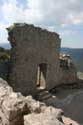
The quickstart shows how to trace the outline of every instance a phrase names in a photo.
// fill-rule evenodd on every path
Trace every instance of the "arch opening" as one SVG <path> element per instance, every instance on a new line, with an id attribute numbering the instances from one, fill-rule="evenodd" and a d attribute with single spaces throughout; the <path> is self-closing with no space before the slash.
<path id="1" fill-rule="evenodd" d="M 46 63 L 42 63 L 38 65 L 37 70 L 37 87 L 41 89 L 45 89 L 46 85 L 46 80 L 47 68 L 47 64 Z"/>

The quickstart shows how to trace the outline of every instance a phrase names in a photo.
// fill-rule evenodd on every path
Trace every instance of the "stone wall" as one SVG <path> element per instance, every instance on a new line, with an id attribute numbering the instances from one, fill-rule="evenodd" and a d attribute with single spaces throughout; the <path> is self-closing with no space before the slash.
<path id="1" fill-rule="evenodd" d="M 60 71 L 60 82 L 63 84 L 70 84 L 77 83 L 78 79 L 77 81 L 77 74 L 75 66 L 70 55 L 64 54 L 66 55 L 60 55 L 60 66 L 61 70 Z"/>
<path id="2" fill-rule="evenodd" d="M 35 95 L 36 93 L 36 89 L 38 66 L 39 64 L 44 63 L 47 65 L 46 77 L 45 82 L 45 88 L 49 90 L 50 89 L 51 89 L 59 84 L 60 84 L 59 79 L 59 73 L 60 75 L 59 69 L 60 69 L 59 65 L 59 61 L 60 43 L 60 39 L 58 34 L 53 32 L 50 32 L 46 30 L 40 29 L 42 28 L 34 27 L 33 25 L 23 24 L 14 24 L 13 26 L 8 29 L 9 39 L 10 42 L 12 46 L 11 53 L 11 57 L 12 67 L 10 75 L 10 82 L 13 86 L 13 88 L 17 91 L 19 91 L 26 95 L 26 94 L 30 94 Z"/>
<path id="3" fill-rule="evenodd" d="M 64 84 L 72 84 L 77 83 L 78 80 L 77 79 L 76 69 L 73 67 L 69 68 L 68 70 L 62 69 L 61 72 L 61 83 Z"/>

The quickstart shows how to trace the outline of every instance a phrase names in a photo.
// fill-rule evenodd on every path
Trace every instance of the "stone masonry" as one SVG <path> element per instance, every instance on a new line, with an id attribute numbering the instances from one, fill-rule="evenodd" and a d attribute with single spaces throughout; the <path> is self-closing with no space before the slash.
<path id="1" fill-rule="evenodd" d="M 60 76 L 60 80 L 62 84 L 68 84 L 77 83 L 77 74 L 75 66 L 70 55 L 66 54 L 61 54 L 60 57 L 60 63 L 61 71 Z"/>
<path id="2" fill-rule="evenodd" d="M 8 29 L 9 38 L 8 38 L 10 42 L 12 47 L 11 52 L 11 61 L 12 67 L 9 80 L 15 90 L 18 91 L 22 92 L 24 95 L 33 94 L 31 95 L 36 95 L 36 90 L 37 86 L 45 88 L 48 90 L 51 89 L 59 84 L 60 84 L 59 80 L 60 71 L 59 62 L 60 44 L 61 41 L 58 34 L 53 32 L 50 32 L 46 30 L 40 29 L 42 28 L 34 27 L 33 25 L 23 24 L 15 24 L 9 28 Z"/>

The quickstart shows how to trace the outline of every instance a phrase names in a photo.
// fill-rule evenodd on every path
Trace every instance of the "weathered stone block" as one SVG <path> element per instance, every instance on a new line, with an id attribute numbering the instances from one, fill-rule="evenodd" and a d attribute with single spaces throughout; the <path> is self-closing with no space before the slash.
<path id="1" fill-rule="evenodd" d="M 65 125 L 61 122 L 63 121 L 60 121 L 62 116 L 61 115 L 62 111 L 54 108 L 53 107 L 50 107 L 46 108 L 46 110 L 43 110 L 45 111 L 38 114 L 33 113 L 28 115 L 25 115 L 24 118 L 24 125 Z"/>
<path id="2" fill-rule="evenodd" d="M 24 111 L 26 107 L 26 103 L 24 102 L 23 101 L 23 100 L 16 98 L 17 99 L 13 98 L 8 98 L 6 101 L 5 99 L 2 105 L 2 109 L 6 118 L 9 120 L 12 120 L 17 119 L 15 118 L 21 115 L 22 116 L 23 111 L 24 113 L 23 109 Z M 26 108 L 26 110 L 27 110 L 27 109 Z"/>

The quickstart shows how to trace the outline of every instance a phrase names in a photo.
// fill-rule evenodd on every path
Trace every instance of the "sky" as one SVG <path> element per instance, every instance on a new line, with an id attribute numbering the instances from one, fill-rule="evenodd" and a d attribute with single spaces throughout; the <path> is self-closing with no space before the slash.
<path id="1" fill-rule="evenodd" d="M 62 47 L 77 48 L 83 48 L 83 0 L 0 0 L 0 43 L 6 43 L 10 42 L 7 39 L 8 35 L 6 29 L 4 28 L 8 27 L 14 23 L 18 22 L 23 23 L 33 24 L 40 27 L 47 29 L 50 31 L 56 32 L 60 34 L 60 38 L 62 39 Z"/>

